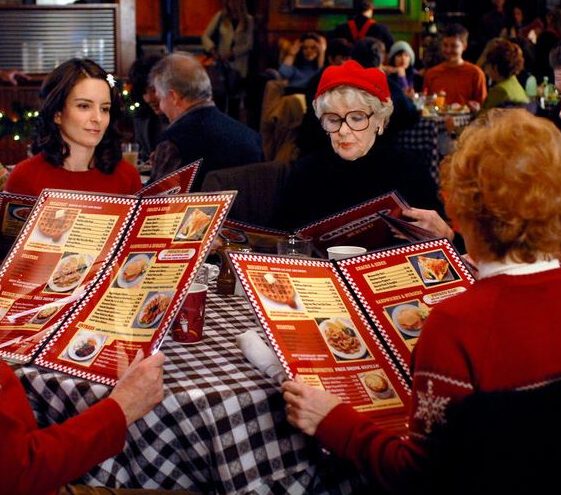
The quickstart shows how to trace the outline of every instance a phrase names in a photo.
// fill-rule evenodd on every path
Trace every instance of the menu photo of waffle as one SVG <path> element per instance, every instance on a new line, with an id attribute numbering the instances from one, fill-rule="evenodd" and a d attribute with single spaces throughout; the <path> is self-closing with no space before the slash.
<path id="1" fill-rule="evenodd" d="M 205 207 L 204 206 L 187 208 L 185 215 L 175 236 L 175 240 L 180 241 L 198 241 L 202 240 L 211 222 L 213 217 L 217 210 L 217 207 Z"/>
<path id="2" fill-rule="evenodd" d="M 249 277 L 261 301 L 266 308 L 270 310 L 285 311 L 299 311 L 303 310 L 303 306 L 290 278 L 290 274 L 279 272 L 248 272 Z"/>
<path id="3" fill-rule="evenodd" d="M 430 286 L 442 283 L 454 281 L 459 279 L 458 275 L 447 258 L 443 250 L 439 249 L 434 251 L 421 254 L 409 257 L 409 261 L 425 285 Z"/>
<path id="4" fill-rule="evenodd" d="M 70 231 L 80 210 L 68 208 L 63 208 L 47 207 L 39 217 L 34 230 L 30 238 L 35 241 L 59 244 L 63 243 Z"/>

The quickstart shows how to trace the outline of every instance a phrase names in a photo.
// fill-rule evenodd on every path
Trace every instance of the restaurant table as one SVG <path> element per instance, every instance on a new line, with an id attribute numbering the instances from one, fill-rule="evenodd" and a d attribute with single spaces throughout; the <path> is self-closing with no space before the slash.
<path id="1" fill-rule="evenodd" d="M 441 116 L 435 116 L 431 117 L 422 117 L 415 125 L 408 129 L 403 130 L 397 133 L 397 144 L 405 149 L 419 153 L 425 158 L 426 164 L 434 180 L 438 185 L 439 167 L 440 161 L 451 149 L 451 142 L 446 128 L 445 117 Z M 461 114 L 452 116 L 451 117 L 456 128 L 461 128 L 467 126 L 474 117 L 470 114 Z"/>
<path id="2" fill-rule="evenodd" d="M 257 328 L 249 303 L 241 296 L 220 296 L 211 291 L 208 297 L 203 341 L 190 345 L 181 345 L 166 336 L 161 349 L 167 357 L 164 367 L 165 398 L 154 410 L 129 427 L 126 444 L 122 453 L 98 465 L 78 482 L 106 487 L 184 489 L 205 493 L 298 494 L 324 494 L 370 493 L 364 479 L 348 464 L 323 451 L 314 439 L 303 435 L 287 423 L 279 384 L 252 366 L 237 347 L 235 337 L 249 328 Z M 40 426 L 59 422 L 84 409 L 109 393 L 107 386 L 31 366 L 16 366 L 15 370 L 25 388 Z"/>

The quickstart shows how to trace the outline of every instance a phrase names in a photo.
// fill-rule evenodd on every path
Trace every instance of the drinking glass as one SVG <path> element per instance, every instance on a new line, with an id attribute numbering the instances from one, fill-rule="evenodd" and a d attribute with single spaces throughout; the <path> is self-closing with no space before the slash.
<path id="1" fill-rule="evenodd" d="M 282 255 L 306 257 L 310 257 L 312 253 L 312 241 L 311 237 L 302 237 L 293 235 L 280 239 L 277 243 L 277 253 Z"/>

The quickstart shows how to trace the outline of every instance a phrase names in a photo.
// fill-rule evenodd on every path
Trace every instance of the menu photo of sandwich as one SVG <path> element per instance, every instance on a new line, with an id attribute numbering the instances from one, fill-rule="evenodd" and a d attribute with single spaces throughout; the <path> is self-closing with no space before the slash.
<path id="1" fill-rule="evenodd" d="M 418 337 L 422 331 L 425 321 L 429 315 L 432 308 L 426 304 L 417 300 L 412 300 L 405 303 L 391 306 L 387 306 L 384 308 L 386 315 L 395 328 L 397 329 L 405 340 Z"/>
<path id="2" fill-rule="evenodd" d="M 127 289 L 140 286 L 150 266 L 152 258 L 154 257 L 154 253 L 134 253 L 129 256 L 121 268 L 118 274 L 114 286 Z"/>

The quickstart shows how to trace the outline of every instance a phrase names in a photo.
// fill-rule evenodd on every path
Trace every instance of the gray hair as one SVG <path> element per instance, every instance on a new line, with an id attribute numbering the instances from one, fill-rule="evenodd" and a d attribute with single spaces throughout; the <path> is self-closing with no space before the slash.
<path id="1" fill-rule="evenodd" d="M 151 83 L 159 93 L 167 93 L 171 88 L 184 98 L 191 100 L 210 100 L 212 97 L 212 89 L 210 79 L 205 69 L 199 61 L 191 54 L 184 52 L 176 52 L 166 56 L 162 59 L 151 69 L 149 77 Z"/>
<path id="2" fill-rule="evenodd" d="M 361 89 L 350 86 L 339 86 L 322 94 L 313 101 L 313 107 L 316 115 L 319 119 L 324 113 L 329 112 L 335 103 L 339 104 L 342 103 L 346 105 L 350 111 L 354 110 L 357 105 L 368 107 L 374 113 L 376 117 L 383 120 L 384 127 L 386 127 L 393 111 L 393 104 L 390 98 L 387 102 L 381 102 L 378 98 L 367 92 Z"/>

